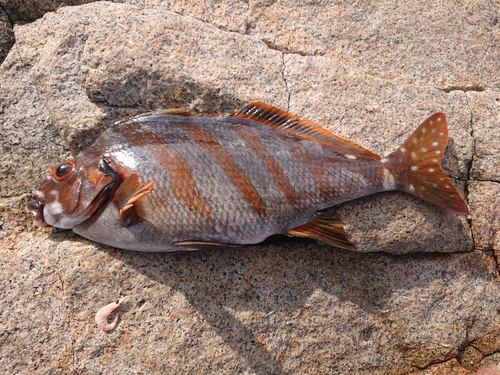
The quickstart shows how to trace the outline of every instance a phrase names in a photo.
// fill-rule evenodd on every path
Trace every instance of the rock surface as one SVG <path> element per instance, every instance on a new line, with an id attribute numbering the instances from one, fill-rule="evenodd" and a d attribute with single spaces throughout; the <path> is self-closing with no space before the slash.
<path id="1" fill-rule="evenodd" d="M 375 3 L 362 8 L 356 5 L 313 2 L 304 5 L 282 2 L 248 2 L 130 1 L 128 5 L 103 2 L 49 9 L 49 2 L 15 12 L 16 1 L 2 3 L 12 21 L 28 22 L 44 14 L 43 18 L 14 28 L 16 44 L 0 67 L 0 143 L 3 157 L 0 170 L 0 367 L 7 373 L 108 373 L 188 373 L 469 374 L 492 374 L 500 372 L 499 239 L 499 190 L 500 142 L 496 133 L 500 111 L 500 34 L 498 1 L 449 5 Z M 343 217 L 348 234 L 358 245 L 357 252 L 348 252 L 307 241 L 272 239 L 259 246 L 190 253 L 146 254 L 117 250 L 84 240 L 70 232 L 48 228 L 34 229 L 31 214 L 23 210 L 31 189 L 41 182 L 51 166 L 77 152 L 107 125 L 135 111 L 174 107 L 211 112 L 233 111 L 251 100 L 262 100 L 292 111 L 380 154 L 391 153 L 431 112 L 444 111 L 450 123 L 450 142 L 442 165 L 469 200 L 473 215 L 470 221 L 400 193 L 386 193 L 349 202 L 335 208 Z M 122 310 L 122 321 L 114 331 L 104 334 L 93 323 L 97 309 L 125 295 L 129 297 Z"/>

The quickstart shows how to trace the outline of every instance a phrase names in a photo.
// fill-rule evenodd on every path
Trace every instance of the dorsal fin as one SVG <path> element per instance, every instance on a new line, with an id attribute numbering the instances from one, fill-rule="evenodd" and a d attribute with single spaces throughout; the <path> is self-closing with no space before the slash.
<path id="1" fill-rule="evenodd" d="M 124 123 L 130 120 L 134 121 L 142 119 L 142 118 L 156 115 L 168 115 L 187 116 L 185 117 L 192 116 L 202 116 L 204 115 L 193 112 L 188 111 L 182 108 L 169 108 L 171 109 L 166 109 L 147 112 L 139 114 L 135 112 L 128 116 L 114 123 L 116 125 Z"/>
<path id="2" fill-rule="evenodd" d="M 300 119 L 299 117 L 273 106 L 260 102 L 252 102 L 239 111 L 232 114 L 229 116 L 254 120 L 268 126 L 292 133 L 306 139 L 314 141 L 333 148 L 350 159 L 380 159 L 380 156 L 367 150 L 356 144 L 335 135 L 312 122 Z"/>
<path id="3" fill-rule="evenodd" d="M 191 112 L 182 108 L 168 108 L 170 109 L 165 109 L 148 112 L 133 116 L 129 116 L 127 119 L 133 118 L 137 119 L 138 118 L 145 117 L 153 115 L 167 115 L 188 116 L 200 116 L 200 114 Z"/>
<path id="4" fill-rule="evenodd" d="M 168 109 L 160 110 L 152 113 L 165 114 L 171 115 L 186 116 L 191 116 L 196 115 L 200 116 L 198 114 L 191 112 L 182 108 L 172 108 Z"/>

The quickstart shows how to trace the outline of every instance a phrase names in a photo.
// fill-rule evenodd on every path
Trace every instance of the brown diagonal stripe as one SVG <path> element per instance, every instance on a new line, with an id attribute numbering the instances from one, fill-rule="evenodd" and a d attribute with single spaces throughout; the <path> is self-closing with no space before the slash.
<path id="1" fill-rule="evenodd" d="M 211 213 L 205 201 L 200 196 L 193 176 L 191 167 L 181 154 L 173 148 L 167 145 L 161 147 L 161 152 L 153 152 L 154 156 L 169 173 L 172 182 L 174 187 L 174 191 L 177 197 L 185 202 L 190 209 L 207 216 L 211 216 Z"/>
<path id="2" fill-rule="evenodd" d="M 180 152 L 170 146 L 165 142 L 159 142 L 158 134 L 152 132 L 144 131 L 136 133 L 131 137 L 129 132 L 123 131 L 124 135 L 127 136 L 132 144 L 139 146 L 151 145 L 147 149 L 155 158 L 158 162 L 168 173 L 173 186 L 175 195 L 185 203 L 189 209 L 196 212 L 207 216 L 211 216 L 211 212 L 206 203 L 199 194 L 192 172 L 192 168 Z M 152 144 L 152 140 L 157 140 Z"/>
<path id="3" fill-rule="evenodd" d="M 287 197 L 287 198 L 291 203 L 295 203 L 297 200 L 297 196 L 285 173 L 269 152 L 262 142 L 250 128 L 245 126 L 236 126 L 231 128 L 235 130 L 240 137 L 245 143 L 247 147 L 253 151 L 256 157 L 267 169 L 270 175 Z"/>
<path id="4" fill-rule="evenodd" d="M 218 141 L 213 135 L 194 124 L 179 124 L 185 131 L 189 133 L 196 144 L 213 158 L 223 169 L 240 191 L 243 196 L 252 206 L 257 213 L 263 214 L 265 209 L 265 204 L 253 184 L 243 171 L 236 165 L 232 156 Z"/>
<path id="5" fill-rule="evenodd" d="M 318 185 L 320 189 L 321 193 L 325 194 L 328 189 L 325 179 L 325 172 L 324 161 L 319 161 L 317 157 L 309 152 L 304 148 L 295 143 L 288 144 L 288 149 L 292 156 L 300 163 L 308 168 L 312 174 L 314 180 Z"/>

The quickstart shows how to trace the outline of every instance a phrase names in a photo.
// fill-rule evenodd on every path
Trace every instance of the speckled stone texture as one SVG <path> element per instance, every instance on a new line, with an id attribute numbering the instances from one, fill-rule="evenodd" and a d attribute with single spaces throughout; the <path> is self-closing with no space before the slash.
<path id="1" fill-rule="evenodd" d="M 500 143 L 498 135 L 500 116 L 500 4 L 496 1 L 448 3 L 386 1 L 351 5 L 346 2 L 271 2 L 129 1 L 125 4 L 102 2 L 70 7 L 56 1 L 21 2 L 1 1 L 14 27 L 15 43 L 0 69 L 0 374 L 97 374 L 120 373 L 209 374 L 402 374 L 425 375 L 500 374 L 500 294 L 498 258 L 500 254 Z M 379 154 L 390 154 L 431 112 L 445 111 L 450 124 L 450 141 L 442 165 L 470 203 L 473 218 L 468 220 L 401 193 L 383 193 L 334 207 L 342 215 L 348 235 L 359 245 L 354 253 L 308 241 L 274 238 L 259 246 L 173 254 L 140 253 L 117 250 L 87 241 L 68 231 L 33 227 L 31 213 L 23 210 L 31 191 L 56 163 L 77 152 L 109 124 L 134 112 L 173 107 L 214 113 L 234 110 L 255 99 L 287 109 Z M 99 330 L 93 320 L 98 308 L 127 295 L 119 326 L 108 334 Z M 66 2 L 69 6 L 88 1 Z"/>

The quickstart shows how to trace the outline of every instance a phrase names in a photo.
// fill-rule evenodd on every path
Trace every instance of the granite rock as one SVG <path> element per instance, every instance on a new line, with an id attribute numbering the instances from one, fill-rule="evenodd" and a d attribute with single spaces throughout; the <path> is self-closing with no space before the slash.
<path id="1" fill-rule="evenodd" d="M 244 34 L 250 34 L 252 31 L 251 18 L 256 8 L 260 8 L 265 2 L 261 4 L 258 2 L 241 0 L 233 1 L 202 1 L 182 0 L 173 2 L 160 0 L 131 0 L 130 4 L 140 5 L 139 1 L 147 8 L 151 7 L 155 8 L 160 7 L 181 15 L 193 17 L 205 23 L 211 24 L 222 30 Z"/>
<path id="2" fill-rule="evenodd" d="M 476 342 L 500 323 L 498 313 L 490 309 L 499 301 L 494 258 L 478 251 L 460 254 L 387 256 L 383 254 L 363 254 L 334 250 L 311 244 L 277 243 L 257 247 L 177 254 L 151 254 L 120 251 L 92 244 L 67 232 L 49 233 L 43 232 L 36 235 L 24 233 L 3 241 L 9 244 L 0 273 L 2 306 L 1 317 L 3 337 L 0 365 L 9 372 L 23 373 L 29 369 L 44 373 L 59 371 L 97 373 L 107 368 L 126 369 L 131 373 L 147 372 L 188 373 L 330 373 L 403 374 L 457 357 L 466 342 Z M 98 308 L 124 295 L 128 296 L 119 326 L 110 333 L 99 332 L 92 319 Z M 499 350 L 497 338 L 489 343 L 493 351 Z M 33 256 L 33 251 L 45 256 Z"/>
<path id="3" fill-rule="evenodd" d="M 409 83 L 419 86 L 432 86 L 447 92 L 456 89 L 464 91 L 481 91 L 485 89 L 500 89 L 500 81 L 497 73 L 500 62 L 498 51 L 500 47 L 500 20 L 498 16 L 498 1 L 477 2 L 473 1 L 442 3 L 438 5 L 429 1 L 412 2 L 402 1 L 387 3 L 372 2 L 360 4 L 356 2 L 343 2 L 284 0 L 272 1 L 260 0 L 247 2 L 241 1 L 227 3 L 223 2 L 185 0 L 173 2 L 163 2 L 159 0 L 147 0 L 145 5 L 162 3 L 168 8 L 180 13 L 192 16 L 226 29 L 259 36 L 271 47 L 290 54 L 331 56 L 336 60 L 355 67 L 371 75 L 402 83 Z"/>
<path id="4" fill-rule="evenodd" d="M 14 26 L 16 44 L 0 67 L 0 142 L 3 158 L 0 171 L 0 368 L 7 373 L 130 373 L 235 373 L 250 374 L 309 373 L 348 374 L 494 374 L 499 372 L 500 334 L 498 246 L 498 137 L 493 136 L 498 113 L 498 77 L 493 66 L 500 55 L 498 26 L 492 15 L 499 5 L 495 3 L 452 5 L 406 4 L 404 9 L 389 2 L 360 8 L 349 4 L 261 2 L 164 2 L 151 0 L 117 4 L 102 2 L 60 8 L 29 24 Z M 348 233 L 358 245 L 358 252 L 349 252 L 303 240 L 272 238 L 262 245 L 234 249 L 164 254 L 123 251 L 92 243 L 68 231 L 33 227 L 31 215 L 23 209 L 31 189 L 41 181 L 51 166 L 87 144 L 101 129 L 131 112 L 180 106 L 193 110 L 213 112 L 233 111 L 251 100 L 262 100 L 289 110 L 382 155 L 393 151 L 431 112 L 446 111 L 450 127 L 450 141 L 442 165 L 469 201 L 473 215 L 469 221 L 400 193 L 381 194 L 338 205 Z M 120 325 L 108 334 L 100 331 L 93 321 L 97 309 L 126 295 Z"/>
<path id="5" fill-rule="evenodd" d="M 500 182 L 492 181 L 471 181 L 469 185 L 469 200 L 472 212 L 476 218 L 472 222 L 472 229 L 476 247 L 485 250 L 489 250 L 500 251 L 500 212 L 498 208 L 500 204 Z"/>
<path id="6" fill-rule="evenodd" d="M 17 50 L 12 50 L 0 67 L 0 88 L 1 126 L 0 147 L 2 158 L 0 165 L 0 216 L 0 239 L 5 234 L 33 227 L 28 223 L 32 215 L 26 212 L 23 208 L 31 188 L 27 185 L 29 181 L 39 180 L 48 173 L 48 167 L 56 160 L 70 156 L 67 146 L 63 145 L 58 132 L 50 118 L 46 105 L 39 95 L 29 76 L 29 71 L 23 63 Z"/>
<path id="7" fill-rule="evenodd" d="M 498 90 L 497 91 L 475 92 L 469 92 L 467 94 L 474 120 L 473 125 L 475 144 L 474 158 L 471 170 L 471 177 L 476 180 L 491 181 L 500 181 L 500 149 L 498 140 L 498 136 L 500 113 L 500 94 Z"/>

